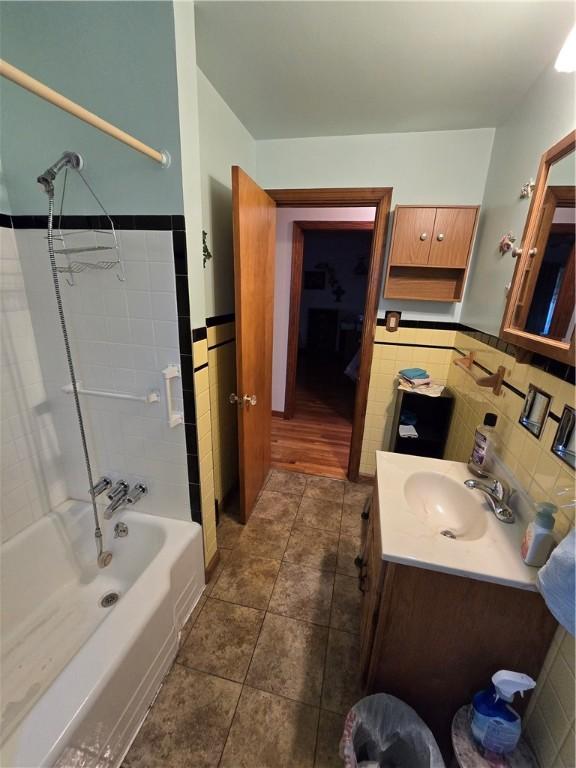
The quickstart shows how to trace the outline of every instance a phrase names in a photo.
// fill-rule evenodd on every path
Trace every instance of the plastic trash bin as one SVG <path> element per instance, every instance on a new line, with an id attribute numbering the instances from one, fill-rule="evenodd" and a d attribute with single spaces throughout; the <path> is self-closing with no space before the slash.
<path id="1" fill-rule="evenodd" d="M 375 694 L 359 701 L 349 712 L 345 722 L 344 731 L 340 744 L 340 755 L 344 761 L 346 768 L 446 768 L 437 744 L 429 728 L 411 707 L 395 697 L 387 694 Z"/>

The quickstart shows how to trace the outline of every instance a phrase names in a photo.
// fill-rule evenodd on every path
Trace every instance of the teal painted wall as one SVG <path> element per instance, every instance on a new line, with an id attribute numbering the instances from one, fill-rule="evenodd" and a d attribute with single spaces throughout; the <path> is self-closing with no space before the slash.
<path id="1" fill-rule="evenodd" d="M 85 157 L 86 175 L 108 210 L 117 214 L 148 214 L 179 213 L 183 211 L 173 6 L 171 2 L 74 2 L 0 2 L 0 41 L 2 58 L 153 147 L 168 150 L 172 157 L 172 166 L 165 171 L 156 163 L 6 80 L 0 81 L 2 180 L 0 187 L 0 210 L 15 214 L 45 214 L 46 198 L 35 180 L 39 173 L 57 159 L 64 150 L 76 150 Z M 80 180 L 75 178 L 67 196 L 66 213 L 92 213 L 98 210 L 82 188 Z"/>

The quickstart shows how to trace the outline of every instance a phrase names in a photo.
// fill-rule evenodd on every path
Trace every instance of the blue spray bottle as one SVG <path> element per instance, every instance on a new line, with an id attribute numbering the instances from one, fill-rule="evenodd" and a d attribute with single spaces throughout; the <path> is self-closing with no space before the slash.
<path id="1" fill-rule="evenodd" d="M 471 728 L 474 739 L 485 752 L 500 755 L 514 751 L 521 736 L 521 719 L 517 712 L 510 706 L 515 694 L 520 692 L 522 696 L 524 691 L 534 688 L 536 684 L 534 680 L 527 675 L 506 670 L 501 670 L 493 675 L 492 684 L 489 688 L 478 693 L 473 697 L 471 712 Z"/>

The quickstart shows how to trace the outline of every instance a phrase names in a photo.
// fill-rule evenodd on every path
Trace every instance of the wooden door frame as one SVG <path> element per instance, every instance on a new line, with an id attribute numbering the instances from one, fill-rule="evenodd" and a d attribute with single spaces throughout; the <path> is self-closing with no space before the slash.
<path id="1" fill-rule="evenodd" d="M 297 373 L 300 313 L 303 273 L 304 235 L 305 231 L 374 231 L 374 221 L 294 221 L 293 228 L 291 274 L 286 375 L 284 419 L 292 419 L 295 412 L 296 379 Z"/>
<path id="2" fill-rule="evenodd" d="M 355 401 L 353 424 L 348 467 L 348 478 L 354 482 L 358 480 L 373 351 L 376 330 L 380 288 L 383 273 L 384 253 L 392 193 L 392 187 L 382 188 L 330 188 L 308 189 L 269 189 L 265 191 L 276 203 L 277 207 L 361 207 L 374 206 L 376 210 L 372 224 L 373 234 L 366 294 L 364 322 L 362 330 L 360 362 Z M 300 291 L 301 289 L 301 268 L 300 270 Z M 331 222 L 321 222 L 325 225 Z"/>

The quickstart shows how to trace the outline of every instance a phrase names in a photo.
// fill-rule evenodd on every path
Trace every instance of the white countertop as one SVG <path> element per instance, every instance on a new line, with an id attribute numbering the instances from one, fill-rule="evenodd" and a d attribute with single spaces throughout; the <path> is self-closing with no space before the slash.
<path id="1" fill-rule="evenodd" d="M 377 483 L 379 498 L 382 558 L 388 561 L 529 590 L 536 591 L 536 575 L 538 569 L 524 564 L 520 554 L 520 545 L 527 522 L 518 516 L 513 524 L 502 523 L 496 518 L 480 491 L 464 488 L 463 482 L 472 476 L 464 463 L 377 451 Z M 469 494 L 472 513 L 486 516 L 485 520 L 479 519 L 482 531 L 469 537 L 451 539 L 442 535 L 416 513 L 406 498 L 405 483 L 413 475 L 420 472 L 433 473 L 447 476 L 463 487 L 465 494 Z M 465 504 L 468 496 L 462 495 L 462 499 Z"/>

